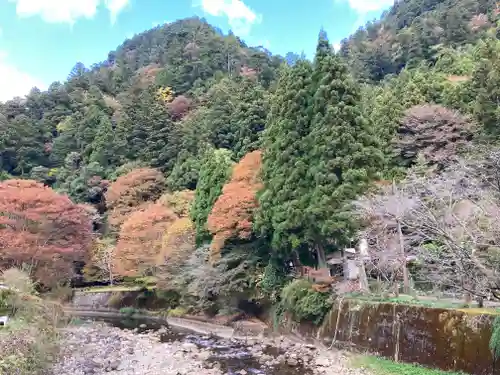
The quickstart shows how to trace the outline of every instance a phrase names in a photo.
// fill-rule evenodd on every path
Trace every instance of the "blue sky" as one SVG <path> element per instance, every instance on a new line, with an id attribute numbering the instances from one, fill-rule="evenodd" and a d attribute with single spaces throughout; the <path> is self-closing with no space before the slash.
<path id="1" fill-rule="evenodd" d="M 195 15 L 205 17 L 207 21 L 225 31 L 232 30 L 250 45 L 263 45 L 274 53 L 283 55 L 290 51 L 299 53 L 303 51 L 311 57 L 313 53 L 318 32 L 321 27 L 325 28 L 332 43 L 337 43 L 367 21 L 377 17 L 392 4 L 392 0 L 151 0 L 0 0 L 0 102 L 16 95 L 25 95 L 33 85 L 45 89 L 53 81 L 64 80 L 76 62 L 80 61 L 89 66 L 106 58 L 109 51 L 114 49 L 128 37 L 157 25 Z"/>

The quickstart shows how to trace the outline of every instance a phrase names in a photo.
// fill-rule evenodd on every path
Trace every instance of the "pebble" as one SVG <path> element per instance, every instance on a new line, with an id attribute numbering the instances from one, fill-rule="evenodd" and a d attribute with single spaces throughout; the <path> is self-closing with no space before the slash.
<path id="1" fill-rule="evenodd" d="M 123 330 L 101 323 L 89 322 L 83 325 L 70 327 L 62 332 L 61 353 L 59 362 L 53 367 L 52 375 L 191 375 L 195 374 L 206 375 L 225 375 L 219 363 L 207 361 L 214 352 L 206 348 L 199 348 L 196 344 L 189 342 L 160 342 L 158 332 L 149 332 L 145 334 L 137 334 L 135 330 Z M 350 368 L 347 356 L 342 351 L 319 349 L 311 345 L 292 342 L 286 338 L 264 339 L 264 342 L 246 343 L 247 348 L 262 365 L 270 368 L 277 365 L 284 365 L 293 368 L 303 364 L 315 375 L 369 375 L 366 369 Z M 273 356 L 265 351 L 271 346 L 280 347 L 280 354 Z M 252 373 L 251 369 L 237 371 L 238 375 L 248 375 Z M 218 345 L 230 345 L 232 340 L 219 340 Z M 163 326 L 161 334 L 165 333 L 169 330 Z"/>

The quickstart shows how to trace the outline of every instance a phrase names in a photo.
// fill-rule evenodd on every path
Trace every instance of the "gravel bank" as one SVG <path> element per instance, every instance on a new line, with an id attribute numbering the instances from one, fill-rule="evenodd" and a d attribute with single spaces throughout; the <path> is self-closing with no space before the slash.
<path id="1" fill-rule="evenodd" d="M 132 375 L 171 375 L 198 374 L 203 375 L 236 374 L 297 375 L 316 374 L 331 375 L 338 374 L 361 375 L 367 374 L 365 370 L 349 368 L 348 363 L 348 355 L 340 351 L 323 351 L 307 345 L 294 343 L 282 338 L 263 342 L 259 340 L 240 342 L 225 340 L 216 341 L 212 338 L 193 335 L 179 337 L 162 342 L 170 334 L 165 329 L 155 332 L 140 334 L 95 322 L 68 328 L 63 332 L 61 358 L 52 371 L 54 375 L 94 375 L 109 374 Z M 243 353 L 241 359 L 233 358 L 231 364 L 240 361 L 242 369 L 228 370 L 227 362 L 228 353 Z M 226 345 L 232 345 L 233 351 L 221 353 L 217 350 Z M 210 346 L 204 347 L 200 343 L 210 342 Z"/>

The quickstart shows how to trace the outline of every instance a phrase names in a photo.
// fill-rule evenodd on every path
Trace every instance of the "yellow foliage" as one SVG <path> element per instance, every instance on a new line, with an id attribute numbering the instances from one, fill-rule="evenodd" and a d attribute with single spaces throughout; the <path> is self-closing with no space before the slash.
<path id="1" fill-rule="evenodd" d="M 157 90 L 157 99 L 165 103 L 171 103 L 174 98 L 174 93 L 171 87 L 162 87 Z"/>
<path id="2" fill-rule="evenodd" d="M 188 216 L 191 208 L 191 204 L 193 200 L 195 195 L 194 191 L 188 190 L 185 190 L 176 192 L 163 194 L 159 199 L 159 203 L 165 206 L 169 209 L 173 211 L 176 215 L 182 218 Z"/>
<path id="3" fill-rule="evenodd" d="M 56 129 L 58 133 L 62 133 L 65 131 L 66 131 L 71 128 L 72 124 L 71 123 L 71 117 L 68 116 L 63 120 L 57 124 Z"/>
<path id="4" fill-rule="evenodd" d="M 196 246 L 195 237 L 195 230 L 192 221 L 188 218 L 180 218 L 173 222 L 171 226 L 166 231 L 162 239 L 162 247 L 160 255 L 158 258 L 157 263 L 159 265 L 165 264 L 167 262 L 174 261 L 179 257 L 185 257 L 187 252 L 194 250 Z"/>

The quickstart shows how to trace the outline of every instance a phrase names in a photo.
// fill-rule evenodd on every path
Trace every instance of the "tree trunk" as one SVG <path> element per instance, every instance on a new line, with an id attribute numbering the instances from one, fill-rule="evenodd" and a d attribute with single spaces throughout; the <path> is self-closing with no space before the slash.
<path id="1" fill-rule="evenodd" d="M 400 254 L 402 265 L 403 278 L 404 288 L 404 292 L 405 294 L 409 294 L 410 290 L 410 286 L 409 279 L 408 270 L 406 262 L 406 256 L 404 246 L 404 239 L 403 235 L 400 221 L 398 219 L 397 223 L 397 227 L 399 240 L 400 250 Z"/>
<path id="2" fill-rule="evenodd" d="M 321 246 L 317 245 L 316 248 L 317 255 L 318 261 L 318 267 L 321 268 L 327 268 L 326 257 L 324 250 Z"/>
<path id="3" fill-rule="evenodd" d="M 108 263 L 109 275 L 109 279 L 110 285 L 113 285 L 113 278 L 112 267 L 112 263 L 110 262 Z"/>

